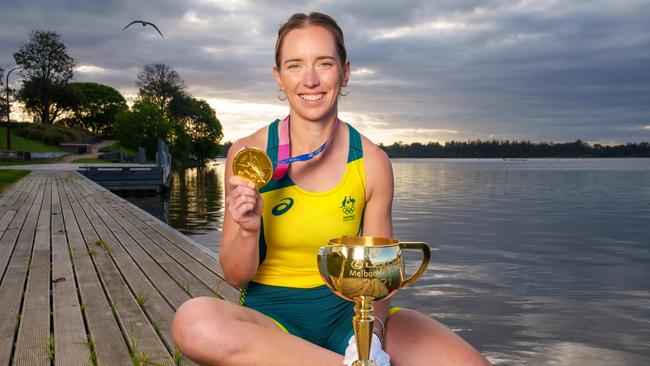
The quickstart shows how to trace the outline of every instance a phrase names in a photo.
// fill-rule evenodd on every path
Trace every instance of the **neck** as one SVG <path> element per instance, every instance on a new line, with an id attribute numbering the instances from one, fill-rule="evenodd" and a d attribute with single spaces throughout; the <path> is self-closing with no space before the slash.
<path id="1" fill-rule="evenodd" d="M 331 144 L 334 139 L 337 118 L 335 113 L 332 117 L 317 121 L 313 121 L 298 119 L 291 114 L 289 127 L 291 144 L 292 155 L 310 152 L 318 148 L 332 136 L 328 144 Z"/>

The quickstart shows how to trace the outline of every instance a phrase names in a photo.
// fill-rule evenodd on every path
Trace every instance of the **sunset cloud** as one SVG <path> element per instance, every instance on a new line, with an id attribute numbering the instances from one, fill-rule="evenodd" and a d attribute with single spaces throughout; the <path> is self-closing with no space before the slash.
<path id="1" fill-rule="evenodd" d="M 222 122 L 227 140 L 237 139 L 287 112 L 287 106 L 276 99 L 277 87 L 272 77 L 273 55 L 278 26 L 294 12 L 318 10 L 332 15 L 342 27 L 351 64 L 350 94 L 341 100 L 340 114 L 367 136 L 379 142 L 408 141 L 440 141 L 504 136 L 539 141 L 599 141 L 630 142 L 650 139 L 647 118 L 650 112 L 650 25 L 647 21 L 648 5 L 643 1 L 488 1 L 441 1 L 379 2 L 367 0 L 326 2 L 189 0 L 181 2 L 169 0 L 135 2 L 70 0 L 53 3 L 45 0 L 26 0 L 4 7 L 0 15 L 0 68 L 9 69 L 14 65 L 13 55 L 26 40 L 31 29 L 45 29 L 58 32 L 76 63 L 75 81 L 93 81 L 113 86 L 126 95 L 136 92 L 136 75 L 146 63 L 163 62 L 178 71 L 191 93 L 210 102 Z M 135 18 L 153 21 L 166 37 L 161 37 L 150 27 L 121 28 Z"/>

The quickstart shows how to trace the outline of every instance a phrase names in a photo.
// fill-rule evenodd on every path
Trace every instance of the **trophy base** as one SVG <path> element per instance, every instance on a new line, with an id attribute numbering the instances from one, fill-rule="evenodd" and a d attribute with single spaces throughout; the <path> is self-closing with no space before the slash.
<path id="1" fill-rule="evenodd" d="M 366 360 L 362 361 L 363 360 L 357 360 L 352 363 L 352 366 L 376 366 L 376 364 L 374 361 L 370 360 Z"/>

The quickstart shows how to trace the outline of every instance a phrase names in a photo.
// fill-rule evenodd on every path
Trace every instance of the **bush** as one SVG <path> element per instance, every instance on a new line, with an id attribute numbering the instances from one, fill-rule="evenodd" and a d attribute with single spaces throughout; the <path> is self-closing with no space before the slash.
<path id="1" fill-rule="evenodd" d="M 129 110 L 118 113 L 114 128 L 115 136 L 121 145 L 136 152 L 139 146 L 145 147 L 147 158 L 154 161 L 157 148 L 157 139 L 160 138 L 165 142 L 172 126 L 165 116 L 163 111 L 153 104 L 149 102 L 141 100 L 136 102 L 132 107 L 130 111 Z"/>
<path id="2" fill-rule="evenodd" d="M 47 125 L 32 123 L 24 123 L 15 129 L 16 134 L 27 139 L 39 141 L 46 144 L 53 145 L 57 145 L 68 142 L 80 142 L 89 136 L 91 134 L 85 130 L 75 128 L 71 128 L 58 125 Z"/>
<path id="3" fill-rule="evenodd" d="M 138 157 L 138 153 L 135 150 L 124 147 L 118 142 L 115 143 L 111 145 L 105 146 L 99 149 L 99 152 L 106 153 L 118 152 L 122 150 L 125 156 L 130 156 L 136 158 Z"/>

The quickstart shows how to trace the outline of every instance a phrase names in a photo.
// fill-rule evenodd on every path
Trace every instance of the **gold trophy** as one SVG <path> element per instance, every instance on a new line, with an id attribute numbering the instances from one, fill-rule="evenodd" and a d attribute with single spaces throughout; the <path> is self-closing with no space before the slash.
<path id="1" fill-rule="evenodd" d="M 369 359 L 374 319 L 372 315 L 373 308 L 371 302 L 387 299 L 394 295 L 400 288 L 412 285 L 425 271 L 430 260 L 430 248 L 424 243 L 400 242 L 392 238 L 365 236 L 361 237 L 343 237 L 330 240 L 328 246 L 319 248 L 317 261 L 320 274 L 327 286 L 337 295 L 347 300 L 355 302 L 353 325 L 359 359 L 352 366 L 375 366 L 375 362 Z M 405 280 L 402 253 L 402 249 L 414 249 L 421 250 L 423 254 L 423 260 L 417 272 Z"/>

